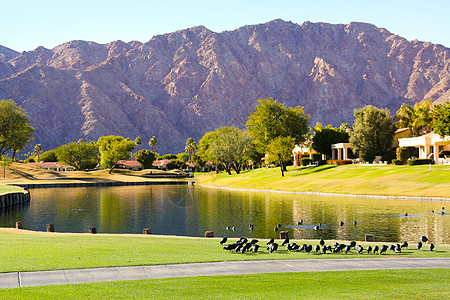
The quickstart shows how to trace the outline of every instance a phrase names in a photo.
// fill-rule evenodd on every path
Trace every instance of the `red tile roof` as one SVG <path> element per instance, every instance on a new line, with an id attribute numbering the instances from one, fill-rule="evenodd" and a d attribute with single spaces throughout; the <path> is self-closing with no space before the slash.
<path id="1" fill-rule="evenodd" d="M 121 160 L 117 162 L 117 165 L 122 165 L 128 167 L 140 167 L 142 166 L 138 163 L 140 162 L 135 161 L 125 160 Z"/>
<path id="2" fill-rule="evenodd" d="M 170 161 L 171 160 L 157 160 L 153 161 L 152 165 L 156 167 L 163 167 L 167 165 Z"/>

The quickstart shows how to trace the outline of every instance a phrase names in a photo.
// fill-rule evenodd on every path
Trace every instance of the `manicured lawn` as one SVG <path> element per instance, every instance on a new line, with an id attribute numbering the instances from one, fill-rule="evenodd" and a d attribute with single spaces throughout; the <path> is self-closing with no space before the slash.
<path id="1" fill-rule="evenodd" d="M 266 240 L 260 240 L 261 249 L 258 253 L 242 254 L 223 250 L 218 238 L 209 239 L 201 238 L 196 238 L 141 236 L 124 236 L 77 234 L 23 234 L 0 232 L 0 253 L 1 257 L 0 272 L 26 271 L 121 266 L 144 265 L 198 262 L 242 260 L 293 259 L 316 258 L 331 258 L 386 257 L 399 255 L 388 251 L 388 255 L 358 255 L 354 249 L 348 254 L 322 254 L 298 252 L 289 252 L 281 245 L 281 241 L 277 240 L 280 245 L 280 250 L 276 253 L 269 254 L 265 247 Z M 434 252 L 430 252 L 427 246 L 418 252 L 412 244 L 408 250 L 404 250 L 401 256 L 422 257 L 448 257 L 450 253 L 450 246 L 438 245 Z M 318 240 L 310 240 L 304 242 L 313 245 L 318 245 Z M 369 244 L 373 245 L 376 243 L 359 243 L 363 246 Z M 294 240 L 298 244 L 303 245 L 303 241 Z M 238 239 L 230 239 L 232 243 Z M 333 240 L 326 243 L 331 245 Z"/>
<path id="2" fill-rule="evenodd" d="M 4 185 L 0 185 L 0 195 L 3 194 L 13 192 L 19 192 L 23 190 L 20 187 Z"/>
<path id="3" fill-rule="evenodd" d="M 450 295 L 450 274 L 449 269 L 412 269 L 410 270 L 382 270 L 360 271 L 327 272 L 288 273 L 201 277 L 113 282 L 85 284 L 4 289 L 0 290 L 0 299 L 149 299 L 317 299 L 448 299 Z"/>
<path id="4" fill-rule="evenodd" d="M 449 197 L 450 183 L 450 166 L 445 165 L 431 166 L 431 172 L 429 166 L 395 166 L 373 165 L 369 166 L 363 165 L 343 165 L 343 166 L 297 167 L 290 167 L 285 173 L 285 177 L 281 177 L 280 168 L 265 169 L 265 168 L 242 172 L 239 176 L 234 173 L 230 176 L 224 172 L 219 174 L 211 173 L 206 174 L 196 179 L 199 183 L 209 186 L 249 189 L 257 189 L 302 192 L 317 192 L 350 194 L 375 195 L 415 196 L 424 197 Z"/>

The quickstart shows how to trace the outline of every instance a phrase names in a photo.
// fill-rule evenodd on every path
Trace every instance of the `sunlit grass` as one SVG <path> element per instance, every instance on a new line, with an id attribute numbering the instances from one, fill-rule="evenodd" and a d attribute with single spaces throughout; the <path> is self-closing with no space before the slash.
<path id="1" fill-rule="evenodd" d="M 0 299 L 153 299 L 400 299 L 448 299 L 450 295 L 450 274 L 449 269 L 402 269 L 394 270 L 347 271 L 331 272 L 285 273 L 201 277 L 109 282 L 84 284 L 6 289 L 0 290 Z"/>
<path id="2" fill-rule="evenodd" d="M 20 187 L 4 185 L 0 185 L 0 195 L 2 194 L 14 192 L 19 192 L 23 190 Z"/>
<path id="3" fill-rule="evenodd" d="M 373 165 L 369 166 L 363 165 L 346 165 L 338 167 L 330 166 L 308 167 L 290 167 L 285 173 L 285 177 L 281 177 L 280 168 L 263 168 L 230 175 L 223 173 L 217 174 L 213 172 L 197 178 L 199 183 L 210 186 L 249 189 L 257 189 L 302 192 L 318 192 L 351 194 L 374 195 L 414 196 L 427 197 L 449 197 L 450 183 L 450 166 L 431 166 L 431 171 L 429 166 L 395 166 Z"/>
<path id="4" fill-rule="evenodd" d="M 202 238 L 164 237 L 132 235 L 104 235 L 43 233 L 25 234 L 6 232 L 0 232 L 0 251 L 1 255 L 0 272 L 26 271 L 121 266 L 146 265 L 241 260 L 294 259 L 317 258 L 356 258 L 360 257 L 369 258 L 378 258 L 400 255 L 392 253 L 385 255 L 359 255 L 353 250 L 348 254 L 322 254 L 299 252 L 289 252 L 283 247 L 276 253 L 269 254 L 265 247 L 266 240 L 260 239 L 261 250 L 256 254 L 252 253 L 242 254 L 223 250 L 217 238 L 208 239 Z M 415 250 L 413 245 L 403 251 L 400 257 L 448 257 L 450 252 L 450 246 L 444 245 L 438 245 L 433 253 L 425 246 L 421 251 Z M 314 245 L 318 244 L 317 240 L 300 241 L 291 239 L 298 244 L 308 243 Z M 359 243 L 364 246 L 377 244 L 381 246 L 381 243 Z M 237 241 L 233 237 L 230 242 Z M 326 243 L 331 244 L 332 240 Z"/>

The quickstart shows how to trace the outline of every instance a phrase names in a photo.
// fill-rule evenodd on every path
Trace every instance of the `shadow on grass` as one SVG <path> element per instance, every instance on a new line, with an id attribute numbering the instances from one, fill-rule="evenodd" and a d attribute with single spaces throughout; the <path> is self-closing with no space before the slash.
<path id="1" fill-rule="evenodd" d="M 335 168 L 338 166 L 328 165 L 327 166 L 323 166 L 313 167 L 303 168 L 299 170 L 292 170 L 288 172 L 298 172 L 298 174 L 294 174 L 291 176 L 297 176 L 308 175 L 313 173 L 317 173 L 323 171 L 329 170 L 330 169 Z"/>

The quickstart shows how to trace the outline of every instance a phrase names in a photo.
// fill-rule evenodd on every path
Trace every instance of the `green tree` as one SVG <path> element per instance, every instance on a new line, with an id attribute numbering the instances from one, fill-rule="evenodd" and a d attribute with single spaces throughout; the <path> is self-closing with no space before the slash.
<path id="1" fill-rule="evenodd" d="M 22 108 L 18 107 L 13 100 L 0 100 L 0 155 L 4 154 L 8 151 L 16 151 L 22 149 L 33 138 L 34 128 L 30 125 L 31 121 L 26 115 Z"/>
<path id="2" fill-rule="evenodd" d="M 37 160 L 39 163 L 40 159 L 40 153 L 42 150 L 42 148 L 41 144 L 36 144 L 34 147 L 34 149 L 37 153 Z"/>
<path id="3" fill-rule="evenodd" d="M 161 157 L 162 159 L 167 160 L 173 159 L 177 159 L 177 155 L 173 154 L 169 154 L 171 153 L 167 154 L 166 154 Z"/>
<path id="4" fill-rule="evenodd" d="M 233 168 L 239 174 L 246 157 L 248 157 L 250 146 L 252 140 L 248 134 L 248 132 L 235 127 L 221 127 L 216 129 L 216 133 L 213 140 L 212 140 L 208 150 L 211 157 L 215 157 L 218 163 L 223 164 L 228 174 L 231 175 L 231 169 Z"/>
<path id="5" fill-rule="evenodd" d="M 189 155 L 189 159 L 190 163 L 192 161 L 192 157 L 198 149 L 198 147 L 194 140 L 192 138 L 188 138 L 186 142 L 185 149 L 185 150 Z"/>
<path id="6" fill-rule="evenodd" d="M 40 156 L 40 161 L 49 162 L 57 162 L 58 160 L 56 154 L 56 150 L 48 150 L 50 151 L 43 152 Z"/>
<path id="7" fill-rule="evenodd" d="M 0 156 L 0 166 L 3 167 L 3 178 L 6 178 L 6 168 L 10 166 L 12 162 L 11 158 L 10 158 L 6 156 Z"/>
<path id="8" fill-rule="evenodd" d="M 127 140 L 121 136 L 111 136 L 106 136 L 100 137 L 98 141 L 99 149 L 101 157 L 101 166 L 104 168 L 111 168 L 109 173 L 112 173 L 112 171 L 115 167 L 118 160 L 125 160 L 130 158 L 130 154 L 134 149 L 135 145 L 134 142 L 127 138 Z"/>
<path id="9" fill-rule="evenodd" d="M 176 158 L 184 163 L 186 163 L 187 162 L 189 158 L 189 154 L 185 152 L 182 152 L 178 154 L 177 153 Z"/>
<path id="10" fill-rule="evenodd" d="M 305 135 L 308 131 L 308 119 L 311 117 L 303 112 L 303 107 L 287 108 L 285 104 L 279 103 L 271 98 L 259 100 L 259 104 L 255 108 L 255 112 L 250 115 L 246 126 L 249 132 L 250 136 L 256 140 L 256 145 L 260 153 L 265 153 L 267 147 L 271 141 L 280 136 L 286 137 L 290 136 L 295 139 L 295 143 L 302 143 L 305 139 Z"/>
<path id="11" fill-rule="evenodd" d="M 279 136 L 270 142 L 267 148 L 269 156 L 269 159 L 279 162 L 281 170 L 282 176 L 283 178 L 286 165 L 286 162 L 292 158 L 292 151 L 295 146 L 295 139 L 291 137 L 287 137 Z"/>
<path id="12" fill-rule="evenodd" d="M 142 143 L 142 141 L 140 137 L 136 137 L 135 141 L 134 142 L 136 146 L 137 150 L 136 151 L 136 155 L 140 154 L 139 153 L 139 147 Z"/>
<path id="13" fill-rule="evenodd" d="M 360 154 L 360 158 L 364 161 L 372 161 L 376 155 L 382 155 L 388 151 L 392 146 L 393 138 L 395 130 L 389 110 L 385 109 L 380 109 L 370 105 L 368 105 L 363 108 L 357 109 L 354 110 L 355 119 L 353 127 L 353 132 L 350 137 L 350 142 L 353 152 Z"/>
<path id="14" fill-rule="evenodd" d="M 62 162 L 75 167 L 78 170 L 83 170 L 95 168 L 98 164 L 99 148 L 97 144 L 93 142 L 85 143 L 83 139 L 81 139 L 77 142 L 74 142 L 61 146 L 55 150 L 58 161 Z"/>
<path id="15" fill-rule="evenodd" d="M 332 155 L 331 145 L 337 143 L 347 143 L 349 140 L 349 134 L 345 131 L 344 131 L 339 128 L 333 128 L 326 126 L 328 127 L 321 129 L 323 130 L 316 131 L 312 139 L 312 148 L 319 153 L 327 155 L 328 158 Z"/>
<path id="16" fill-rule="evenodd" d="M 155 136 L 153 136 L 149 141 L 149 143 L 148 143 L 151 148 L 152 153 L 153 152 L 156 152 L 156 147 L 157 141 Z"/>
<path id="17" fill-rule="evenodd" d="M 446 101 L 445 103 L 439 105 L 435 105 L 432 111 L 432 126 L 433 132 L 438 134 L 442 137 L 445 138 L 450 138 L 450 102 Z"/>
<path id="18" fill-rule="evenodd" d="M 149 169 L 152 168 L 153 164 L 153 163 L 156 159 L 156 156 L 154 152 L 147 150 L 144 149 L 139 152 L 139 154 L 137 154 L 135 158 L 138 163 L 145 169 Z"/>
<path id="19" fill-rule="evenodd" d="M 181 160 L 177 159 L 172 159 L 167 163 L 166 168 L 168 170 L 172 170 L 176 169 L 180 170 L 184 168 L 185 165 Z"/>

